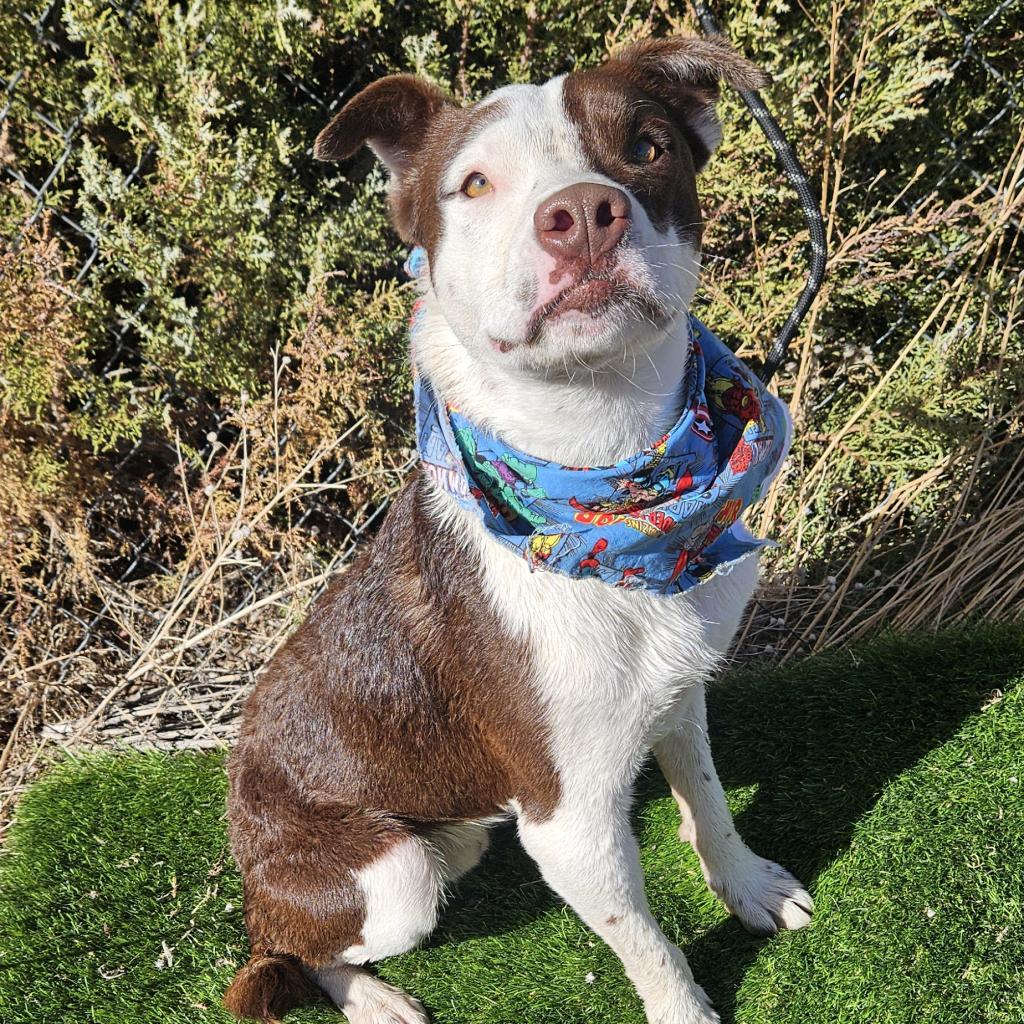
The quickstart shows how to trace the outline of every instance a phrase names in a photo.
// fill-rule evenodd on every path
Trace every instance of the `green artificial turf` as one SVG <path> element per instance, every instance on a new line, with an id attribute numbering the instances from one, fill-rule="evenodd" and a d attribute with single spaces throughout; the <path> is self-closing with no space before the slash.
<path id="1" fill-rule="evenodd" d="M 1024 1017 L 1022 909 L 1024 886 L 1024 632 L 987 630 L 936 637 L 889 638 L 782 670 L 737 672 L 715 687 L 711 704 L 713 746 L 741 831 L 757 851 L 782 862 L 810 884 L 819 909 L 809 930 L 764 941 L 747 936 L 706 892 L 692 851 L 677 844 L 675 807 L 653 771 L 642 782 L 637 816 L 652 907 L 669 935 L 679 943 L 725 1019 L 750 1024 L 1019 1023 Z M 246 950 L 240 910 L 240 882 L 226 849 L 222 814 L 225 786 L 221 756 L 124 755 L 72 759 L 58 766 L 24 797 L 0 869 L 0 1020 L 5 1024 L 164 1024 L 227 1021 L 218 999 Z M 429 947 L 386 963 L 380 971 L 422 998 L 440 1023 L 469 1022 L 640 1024 L 641 1011 L 612 955 L 552 896 L 505 829 L 480 869 L 462 884 Z M 295 1024 L 342 1019 L 324 1004 L 290 1014 Z"/>

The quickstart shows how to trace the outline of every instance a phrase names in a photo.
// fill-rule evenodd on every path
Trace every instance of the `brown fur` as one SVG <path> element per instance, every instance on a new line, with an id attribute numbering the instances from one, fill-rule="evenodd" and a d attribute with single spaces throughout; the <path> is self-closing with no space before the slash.
<path id="1" fill-rule="evenodd" d="M 314 157 L 319 160 L 338 160 L 348 158 L 364 145 L 370 145 L 387 165 L 397 170 L 407 169 L 419 147 L 426 129 L 437 112 L 450 101 L 440 89 L 425 80 L 412 75 L 403 74 L 388 76 L 373 83 L 353 97 L 319 134 L 314 144 Z"/>
<path id="2" fill-rule="evenodd" d="M 392 216 L 403 239 L 423 246 L 432 258 L 440 241 L 442 226 L 442 179 L 452 159 L 489 120 L 501 115 L 501 103 L 491 103 L 484 107 L 477 105 L 465 108 L 448 105 L 437 112 L 425 131 L 416 163 L 410 173 L 392 184 Z"/>
<path id="3" fill-rule="evenodd" d="M 721 40 L 680 37 L 646 40 L 626 48 L 596 68 L 568 75 L 563 91 L 567 115 L 579 125 L 585 151 L 599 171 L 627 186 L 643 203 L 655 227 L 663 231 L 670 222 L 699 246 L 702 227 L 694 177 L 711 155 L 694 126 L 713 112 L 721 79 L 738 88 L 758 88 L 768 83 L 768 76 Z M 647 136 L 664 151 L 654 164 L 635 164 L 629 160 L 630 145 L 638 136 Z"/>
<path id="4" fill-rule="evenodd" d="M 397 499 L 372 547 L 316 605 L 309 617 L 277 655 L 246 704 L 241 737 L 230 760 L 229 816 L 233 849 L 244 876 L 246 923 L 254 951 L 292 955 L 313 966 L 326 964 L 344 949 L 360 941 L 364 910 L 353 874 L 399 842 L 435 824 L 490 816 L 517 798 L 534 817 L 549 815 L 558 801 L 559 783 L 529 685 L 529 656 L 523 642 L 510 635 L 489 609 L 476 568 L 454 539 L 425 510 L 429 485 L 417 476 Z"/>
<path id="5" fill-rule="evenodd" d="M 771 84 L 771 75 L 740 54 L 721 37 L 677 36 L 664 38 L 648 38 L 629 45 L 615 52 L 604 65 L 625 65 L 654 92 L 671 98 L 676 93 L 672 83 L 682 82 L 692 87 L 716 90 L 720 80 L 734 88 L 744 90 L 757 90 Z M 666 66 L 670 60 L 676 63 L 677 73 L 666 74 Z"/>
<path id="6" fill-rule="evenodd" d="M 305 977 L 299 964 L 289 957 L 254 954 L 246 965 L 238 972 L 223 999 L 224 1007 L 238 1017 L 258 1021 L 262 1024 L 277 1024 L 289 1010 L 311 998 L 316 989 Z"/>
<path id="7" fill-rule="evenodd" d="M 683 135 L 690 149 L 696 172 L 702 170 L 710 156 L 706 145 L 692 126 L 700 119 L 712 114 L 719 95 L 719 84 L 721 80 L 738 89 L 758 89 L 770 84 L 770 76 L 734 50 L 730 45 L 720 38 L 672 37 L 665 39 L 647 39 L 627 47 L 613 55 L 601 68 L 604 72 L 625 78 L 664 106 Z"/>
<path id="8" fill-rule="evenodd" d="M 322 161 L 348 158 L 365 144 L 371 146 L 391 172 L 390 200 L 393 223 L 405 243 L 423 245 L 432 256 L 441 236 L 441 179 L 451 159 L 465 144 L 469 137 L 491 118 L 500 115 L 501 105 L 458 107 L 435 86 L 413 75 L 393 75 L 377 81 L 351 99 L 319 134 L 314 145 L 314 156 Z"/>
<path id="9" fill-rule="evenodd" d="M 700 246 L 701 216 L 697 197 L 692 149 L 678 125 L 663 107 L 627 78 L 603 65 L 596 69 L 572 74 L 565 80 L 564 103 L 568 117 L 579 125 L 584 152 L 596 170 L 625 185 L 642 203 L 656 229 L 663 231 L 672 223 Z M 649 137 L 664 151 L 654 164 L 637 164 L 629 159 L 630 146 L 641 134 Z"/>

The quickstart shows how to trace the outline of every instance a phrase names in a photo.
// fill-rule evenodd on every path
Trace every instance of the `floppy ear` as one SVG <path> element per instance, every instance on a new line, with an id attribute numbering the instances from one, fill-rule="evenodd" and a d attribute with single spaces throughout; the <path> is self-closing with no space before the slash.
<path id="1" fill-rule="evenodd" d="M 368 145 L 386 166 L 393 179 L 399 179 L 410 170 L 412 155 L 420 146 L 431 123 L 440 109 L 450 102 L 439 88 L 417 76 L 401 74 L 385 77 L 362 90 L 346 104 L 317 137 L 313 148 L 314 157 L 319 160 L 339 160 L 352 156 L 362 145 Z"/>
<path id="2" fill-rule="evenodd" d="M 721 125 L 715 109 L 719 96 L 719 83 L 723 81 L 740 90 L 756 90 L 771 84 L 771 78 L 766 72 L 739 54 L 722 38 L 672 37 L 664 39 L 648 39 L 627 47 L 611 56 L 606 66 L 627 76 L 638 86 L 658 99 L 673 117 L 689 143 L 697 170 L 701 170 L 722 138 Z"/>

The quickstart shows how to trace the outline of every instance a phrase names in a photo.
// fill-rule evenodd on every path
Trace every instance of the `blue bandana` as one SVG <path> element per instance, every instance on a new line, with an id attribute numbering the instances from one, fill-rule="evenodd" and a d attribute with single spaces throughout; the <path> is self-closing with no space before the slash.
<path id="1" fill-rule="evenodd" d="M 596 578 L 612 585 L 669 594 L 691 589 L 769 543 L 752 537 L 736 520 L 756 501 L 785 458 L 789 437 L 789 411 L 698 319 L 689 316 L 690 356 L 680 395 L 682 414 L 668 433 L 643 450 L 609 467 L 567 467 L 526 454 L 474 426 L 453 406 L 442 407 L 425 379 L 416 377 L 417 438 L 423 471 L 458 503 L 478 516 L 488 532 L 531 565 L 573 577 Z M 423 258 L 414 252 L 408 269 L 422 272 Z M 419 311 L 414 311 L 412 325 L 415 334 Z"/>

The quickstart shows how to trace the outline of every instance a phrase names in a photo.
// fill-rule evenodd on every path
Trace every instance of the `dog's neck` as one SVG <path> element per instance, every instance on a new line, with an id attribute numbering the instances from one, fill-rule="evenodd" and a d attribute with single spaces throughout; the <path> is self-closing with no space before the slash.
<path id="1" fill-rule="evenodd" d="M 496 361 L 475 360 L 460 343 L 440 311 L 432 291 L 427 290 L 416 334 L 415 355 L 418 371 L 427 378 L 439 399 L 455 407 L 479 428 L 502 438 L 507 444 L 536 457 L 571 466 L 611 465 L 647 446 L 665 434 L 677 418 L 689 347 L 687 319 L 683 313 L 662 328 L 648 328 L 658 336 L 645 338 L 641 347 L 625 346 L 622 358 L 595 370 L 581 364 L 544 375 L 505 369 Z"/>

